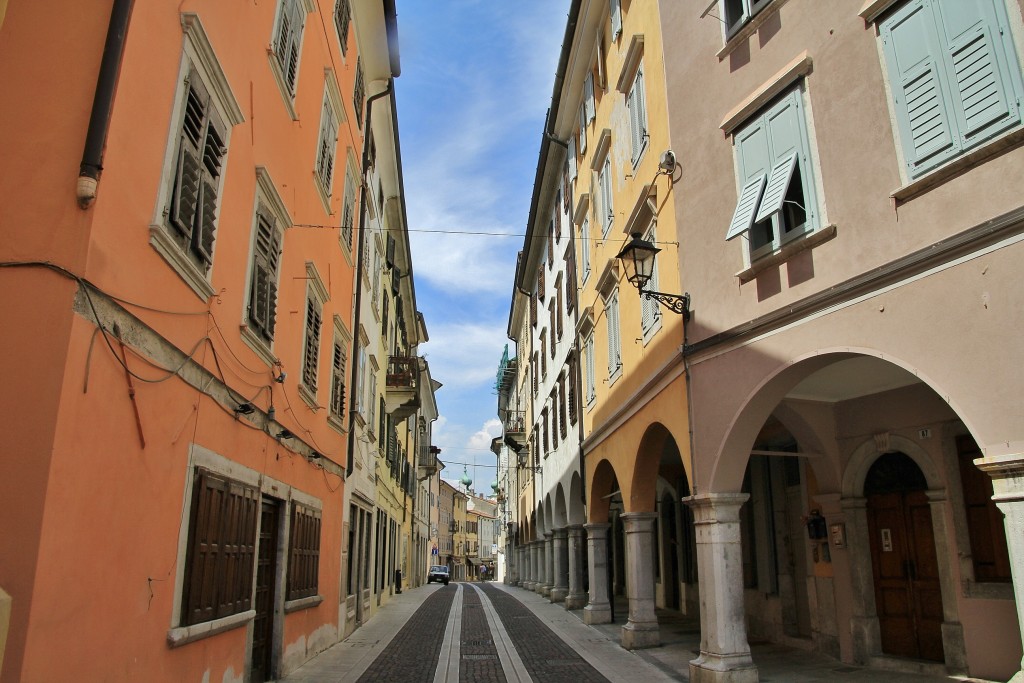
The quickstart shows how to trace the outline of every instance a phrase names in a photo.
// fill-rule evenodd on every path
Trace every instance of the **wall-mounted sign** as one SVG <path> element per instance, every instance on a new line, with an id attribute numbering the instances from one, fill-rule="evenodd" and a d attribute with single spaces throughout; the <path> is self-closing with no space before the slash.
<path id="1" fill-rule="evenodd" d="M 891 530 L 888 528 L 881 529 L 882 552 L 893 552 L 893 548 Z"/>

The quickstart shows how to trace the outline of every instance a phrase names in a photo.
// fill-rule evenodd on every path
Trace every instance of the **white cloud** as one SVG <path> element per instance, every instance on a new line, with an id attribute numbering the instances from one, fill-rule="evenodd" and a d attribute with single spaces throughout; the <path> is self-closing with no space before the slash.
<path id="1" fill-rule="evenodd" d="M 443 321 L 436 325 L 427 320 L 430 341 L 419 348 L 430 364 L 431 375 L 443 383 L 442 393 L 449 388 L 461 391 L 471 388 L 493 387 L 503 347 L 508 342 L 504 324 L 493 320 L 473 323 L 448 323 Z M 496 407 L 496 401 L 492 398 L 489 402 Z"/>
<path id="2" fill-rule="evenodd" d="M 494 418 L 485 422 L 481 429 L 472 435 L 467 442 L 467 448 L 476 449 L 489 449 L 493 438 L 501 435 L 502 431 L 502 424 L 498 419 Z"/>

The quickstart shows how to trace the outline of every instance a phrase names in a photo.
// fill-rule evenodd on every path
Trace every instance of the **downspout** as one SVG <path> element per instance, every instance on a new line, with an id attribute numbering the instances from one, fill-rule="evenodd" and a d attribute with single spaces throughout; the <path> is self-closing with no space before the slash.
<path id="1" fill-rule="evenodd" d="M 78 205 L 83 209 L 89 208 L 96 198 L 98 181 L 102 167 L 102 158 L 109 126 L 111 112 L 126 40 L 126 34 L 134 0 L 114 0 L 94 97 L 76 191 Z"/>
<path id="2" fill-rule="evenodd" d="M 372 110 L 374 101 L 392 93 L 393 78 L 389 78 L 384 90 L 367 98 L 366 105 L 364 142 L 363 147 L 359 205 L 359 217 L 356 268 L 356 282 L 354 294 L 354 308 L 353 319 L 355 323 L 353 332 L 355 336 L 354 347 L 358 354 L 359 342 L 358 330 L 361 312 L 362 273 L 364 266 L 363 262 L 365 231 L 366 174 L 369 168 L 368 159 Z M 355 424 L 355 416 L 357 400 L 357 391 L 352 391 L 350 397 L 346 478 L 354 472 Z M 354 388 L 359 386 L 358 381 L 359 364 L 357 355 L 353 360 L 350 386 Z"/>

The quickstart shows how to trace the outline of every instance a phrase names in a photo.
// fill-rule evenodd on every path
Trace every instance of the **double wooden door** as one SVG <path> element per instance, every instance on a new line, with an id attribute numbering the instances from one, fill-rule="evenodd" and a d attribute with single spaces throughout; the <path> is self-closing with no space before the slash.
<path id="1" fill-rule="evenodd" d="M 251 656 L 251 681 L 258 683 L 272 678 L 272 655 L 276 568 L 277 548 L 280 504 L 272 499 L 264 498 L 261 508 L 261 516 L 257 560 L 256 581 L 253 606 L 256 613 L 253 623 L 253 632 Z"/>
<path id="2" fill-rule="evenodd" d="M 910 490 L 871 494 L 866 497 L 877 613 L 880 625 L 883 652 L 892 655 L 938 661 L 944 660 L 941 631 L 943 619 L 942 600 L 930 506 L 924 490 Z"/>

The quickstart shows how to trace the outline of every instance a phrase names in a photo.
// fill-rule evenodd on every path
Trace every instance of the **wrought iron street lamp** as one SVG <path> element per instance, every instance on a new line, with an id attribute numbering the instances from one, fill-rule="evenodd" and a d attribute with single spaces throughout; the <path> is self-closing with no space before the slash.
<path id="1" fill-rule="evenodd" d="M 662 250 L 642 238 L 640 233 L 632 233 L 630 242 L 618 253 L 617 258 L 621 261 L 625 271 L 627 280 L 637 288 L 641 296 L 657 301 L 672 311 L 683 316 L 684 321 L 689 321 L 690 317 L 689 305 L 690 301 L 689 293 L 678 295 L 646 290 L 644 289 L 652 277 L 655 261 L 655 255 Z"/>

